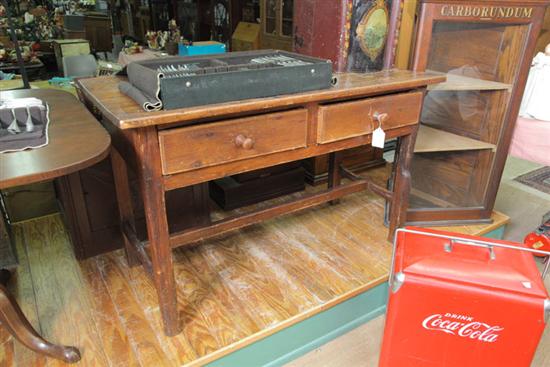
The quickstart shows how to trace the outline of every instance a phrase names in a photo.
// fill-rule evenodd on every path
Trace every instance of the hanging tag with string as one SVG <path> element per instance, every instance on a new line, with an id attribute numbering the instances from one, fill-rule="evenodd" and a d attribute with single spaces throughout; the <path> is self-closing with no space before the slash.
<path id="1" fill-rule="evenodd" d="M 383 129 L 382 128 L 382 122 L 386 120 L 388 115 L 385 113 L 380 113 L 376 112 L 373 116 L 374 120 L 378 122 L 378 127 L 373 131 L 372 138 L 372 146 L 375 147 L 380 148 L 384 148 L 385 138 L 385 133 Z"/>

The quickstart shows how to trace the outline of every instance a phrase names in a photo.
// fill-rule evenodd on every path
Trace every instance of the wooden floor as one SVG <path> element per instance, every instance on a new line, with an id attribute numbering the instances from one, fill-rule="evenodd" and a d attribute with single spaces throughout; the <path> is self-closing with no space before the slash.
<path id="1" fill-rule="evenodd" d="M 70 241 L 58 214 L 14 225 L 19 264 L 10 287 L 30 321 L 44 336 L 52 341 L 80 347 L 83 357 L 80 366 L 164 366 L 201 365 L 306 318 L 385 281 L 387 277 L 391 246 L 386 240 L 387 231 L 383 225 L 383 201 L 367 192 L 343 198 L 338 205 L 326 205 L 266 222 L 218 239 L 207 241 L 194 248 L 175 250 L 175 267 L 179 298 L 179 310 L 184 323 L 183 333 L 173 338 L 164 337 L 154 287 L 141 268 L 128 269 L 122 250 L 79 262 L 74 259 Z M 58 366 L 64 363 L 30 352 L 0 328 L 0 366 Z M 468 230 L 478 232 L 489 227 L 479 226 Z"/>

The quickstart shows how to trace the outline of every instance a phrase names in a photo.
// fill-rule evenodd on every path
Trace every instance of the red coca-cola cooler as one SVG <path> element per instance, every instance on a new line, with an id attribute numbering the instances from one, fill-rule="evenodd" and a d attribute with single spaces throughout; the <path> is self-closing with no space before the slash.
<path id="1" fill-rule="evenodd" d="M 529 367 L 550 314 L 550 300 L 542 280 L 548 271 L 548 261 L 542 276 L 533 258 L 533 253 L 545 253 L 518 244 L 413 227 L 399 230 L 396 235 L 390 277 L 390 288 L 384 336 L 379 366 L 388 367 L 412 367 L 416 366 L 461 367 L 483 366 L 514 367 Z"/>

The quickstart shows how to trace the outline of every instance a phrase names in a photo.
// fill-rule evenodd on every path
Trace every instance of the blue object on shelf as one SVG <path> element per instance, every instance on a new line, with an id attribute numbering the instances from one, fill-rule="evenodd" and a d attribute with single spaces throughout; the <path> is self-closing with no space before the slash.
<path id="1" fill-rule="evenodd" d="M 224 53 L 226 52 L 226 45 L 222 43 L 213 41 L 205 41 L 201 42 L 195 42 L 191 45 L 179 44 L 178 47 L 178 52 L 180 56 L 187 56 L 206 55 Z"/>
<path id="2" fill-rule="evenodd" d="M 50 85 L 63 86 L 69 86 L 72 84 L 73 80 L 73 78 L 69 77 L 54 77 L 50 79 L 49 78 L 48 82 Z"/>
<path id="3" fill-rule="evenodd" d="M 5 73 L 2 71 L 0 71 L 0 80 L 12 80 L 15 76 L 15 74 L 13 73 Z"/>

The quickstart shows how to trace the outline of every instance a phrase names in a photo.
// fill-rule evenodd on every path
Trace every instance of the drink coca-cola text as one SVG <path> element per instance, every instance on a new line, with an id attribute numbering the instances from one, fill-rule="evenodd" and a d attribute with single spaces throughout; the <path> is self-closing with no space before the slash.
<path id="1" fill-rule="evenodd" d="M 449 334 L 456 335 L 460 337 L 472 339 L 484 342 L 492 343 L 497 341 L 499 334 L 504 328 L 498 326 L 494 326 L 481 322 L 475 321 L 473 317 L 448 313 L 443 314 L 434 314 L 425 318 L 421 325 L 428 330 L 440 331 Z"/>

